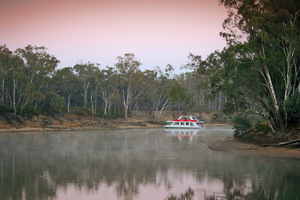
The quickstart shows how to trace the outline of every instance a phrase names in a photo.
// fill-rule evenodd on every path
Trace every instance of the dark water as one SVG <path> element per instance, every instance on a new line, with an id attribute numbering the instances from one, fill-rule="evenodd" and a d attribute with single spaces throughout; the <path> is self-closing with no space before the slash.
<path id="1" fill-rule="evenodd" d="M 176 137 L 175 134 L 180 134 L 171 131 L 167 132 L 163 129 L 148 129 L 116 130 L 85 132 L 67 132 L 20 134 L 0 134 L 0 200 L 7 200 L 40 200 L 61 200 L 138 199 L 165 199 L 172 194 L 178 195 L 185 192 L 190 187 L 195 193 L 194 199 L 250 199 L 257 200 L 262 199 L 295 200 L 300 199 L 300 160 L 286 159 L 244 155 L 227 152 L 221 152 L 210 150 L 203 144 L 203 140 L 232 135 L 232 129 L 209 128 L 196 132 L 181 132 L 181 134 L 196 134 L 194 135 L 181 135 Z"/>

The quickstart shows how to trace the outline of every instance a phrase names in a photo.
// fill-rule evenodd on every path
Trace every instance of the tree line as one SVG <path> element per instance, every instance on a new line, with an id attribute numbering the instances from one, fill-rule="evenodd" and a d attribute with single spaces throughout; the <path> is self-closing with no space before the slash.
<path id="1" fill-rule="evenodd" d="M 44 113 L 49 114 L 65 112 L 76 112 L 77 114 L 108 117 L 124 117 L 128 120 L 128 113 L 132 110 L 140 110 L 149 111 L 152 115 L 154 120 L 159 119 L 162 112 L 167 109 L 191 109 L 195 102 L 195 97 L 199 94 L 197 87 L 197 82 L 187 82 L 197 78 L 187 72 L 186 74 L 174 75 L 174 69 L 171 65 L 167 65 L 164 69 L 158 67 L 153 70 L 140 70 L 141 63 L 132 53 L 128 53 L 123 56 L 119 56 L 114 66 L 107 66 L 101 69 L 100 64 L 90 62 L 77 64 L 72 67 L 66 67 L 61 69 L 57 69 L 59 60 L 48 53 L 46 48 L 29 45 L 24 48 L 19 48 L 13 52 L 8 49 L 5 45 L 0 45 L 0 69 L 1 91 L 0 102 L 1 100 L 2 110 L 10 111 L 15 114 L 28 115 Z"/>
<path id="2" fill-rule="evenodd" d="M 220 51 L 213 52 L 204 59 L 200 55 L 189 54 L 188 63 L 184 66 L 192 71 L 174 75 L 174 69 L 171 65 L 151 70 L 140 70 L 141 63 L 131 52 L 118 57 L 114 66 L 101 67 L 96 63 L 79 63 L 71 67 L 56 69 L 59 62 L 53 55 L 48 54 L 45 47 L 28 46 L 12 52 L 4 45 L 0 46 L 0 72 L 1 88 L 0 101 L 1 109 L 7 109 L 16 114 L 37 113 L 56 113 L 67 112 L 88 113 L 93 116 L 116 117 L 123 116 L 126 120 L 131 110 L 145 110 L 150 112 L 155 120 L 159 119 L 162 112 L 167 109 L 176 110 L 198 111 L 209 110 L 220 111 L 232 117 L 237 129 L 246 130 L 253 127 L 263 121 L 267 124 L 265 128 L 269 129 L 274 135 L 283 136 L 287 129 L 299 126 L 300 118 L 300 70 L 299 65 L 300 53 L 300 2 L 296 0 L 219 0 L 220 4 L 226 7 L 228 11 L 228 18 L 223 22 L 224 32 L 219 34 L 227 40 L 227 47 Z"/>

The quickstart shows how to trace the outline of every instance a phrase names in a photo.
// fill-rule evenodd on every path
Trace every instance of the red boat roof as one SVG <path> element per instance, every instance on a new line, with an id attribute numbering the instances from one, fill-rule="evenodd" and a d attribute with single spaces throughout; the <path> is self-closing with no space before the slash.
<path id="1" fill-rule="evenodd" d="M 171 121 L 182 122 L 197 122 L 197 120 L 183 119 L 175 119 Z"/>

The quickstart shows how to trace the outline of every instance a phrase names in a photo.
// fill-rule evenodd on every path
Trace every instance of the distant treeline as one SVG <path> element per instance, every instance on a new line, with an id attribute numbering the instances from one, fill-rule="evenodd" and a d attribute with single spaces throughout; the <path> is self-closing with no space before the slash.
<path id="1" fill-rule="evenodd" d="M 109 117 L 128 117 L 128 113 L 132 110 L 141 110 L 151 112 L 154 120 L 159 119 L 162 112 L 167 109 L 188 110 L 197 107 L 198 111 L 206 107 L 206 109 L 220 109 L 221 95 L 216 98 L 211 94 L 209 88 L 199 89 L 197 78 L 193 73 L 185 73 L 178 75 L 173 74 L 174 70 L 172 66 L 168 65 L 163 70 L 158 67 L 153 70 L 149 70 L 141 71 L 139 68 L 141 64 L 135 57 L 134 54 L 129 53 L 118 57 L 114 66 L 100 67 L 100 64 L 94 63 L 79 63 L 72 67 L 66 67 L 62 69 L 57 69 L 58 59 L 48 53 L 46 48 L 28 45 L 24 48 L 20 48 L 13 52 L 4 45 L 0 47 L 0 66 L 1 94 L 0 98 L 1 106 L 1 111 L 11 112 L 22 115 L 51 114 L 65 112 L 72 112 L 81 115 L 87 115 Z"/>

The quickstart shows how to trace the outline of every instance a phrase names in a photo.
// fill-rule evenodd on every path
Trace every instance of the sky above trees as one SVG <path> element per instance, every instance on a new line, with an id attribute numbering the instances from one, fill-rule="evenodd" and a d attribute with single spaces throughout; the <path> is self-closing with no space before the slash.
<path id="1" fill-rule="evenodd" d="M 0 36 L 2 45 L 6 44 L 11 50 L 29 45 L 44 46 L 49 49 L 49 53 L 54 55 L 60 62 L 59 67 L 70 67 L 82 61 L 100 63 L 102 67 L 116 63 L 116 58 L 127 53 L 134 53 L 142 63 L 141 69 L 152 69 L 156 66 L 165 67 L 168 63 L 178 70 L 183 65 L 187 63 L 189 52 L 205 57 L 212 52 L 224 48 L 226 42 L 218 35 L 222 28 L 222 23 L 226 16 L 225 8 L 218 5 L 218 0 L 100 0 L 1 0 L 0 5 L 0 19 L 1 29 Z"/>

